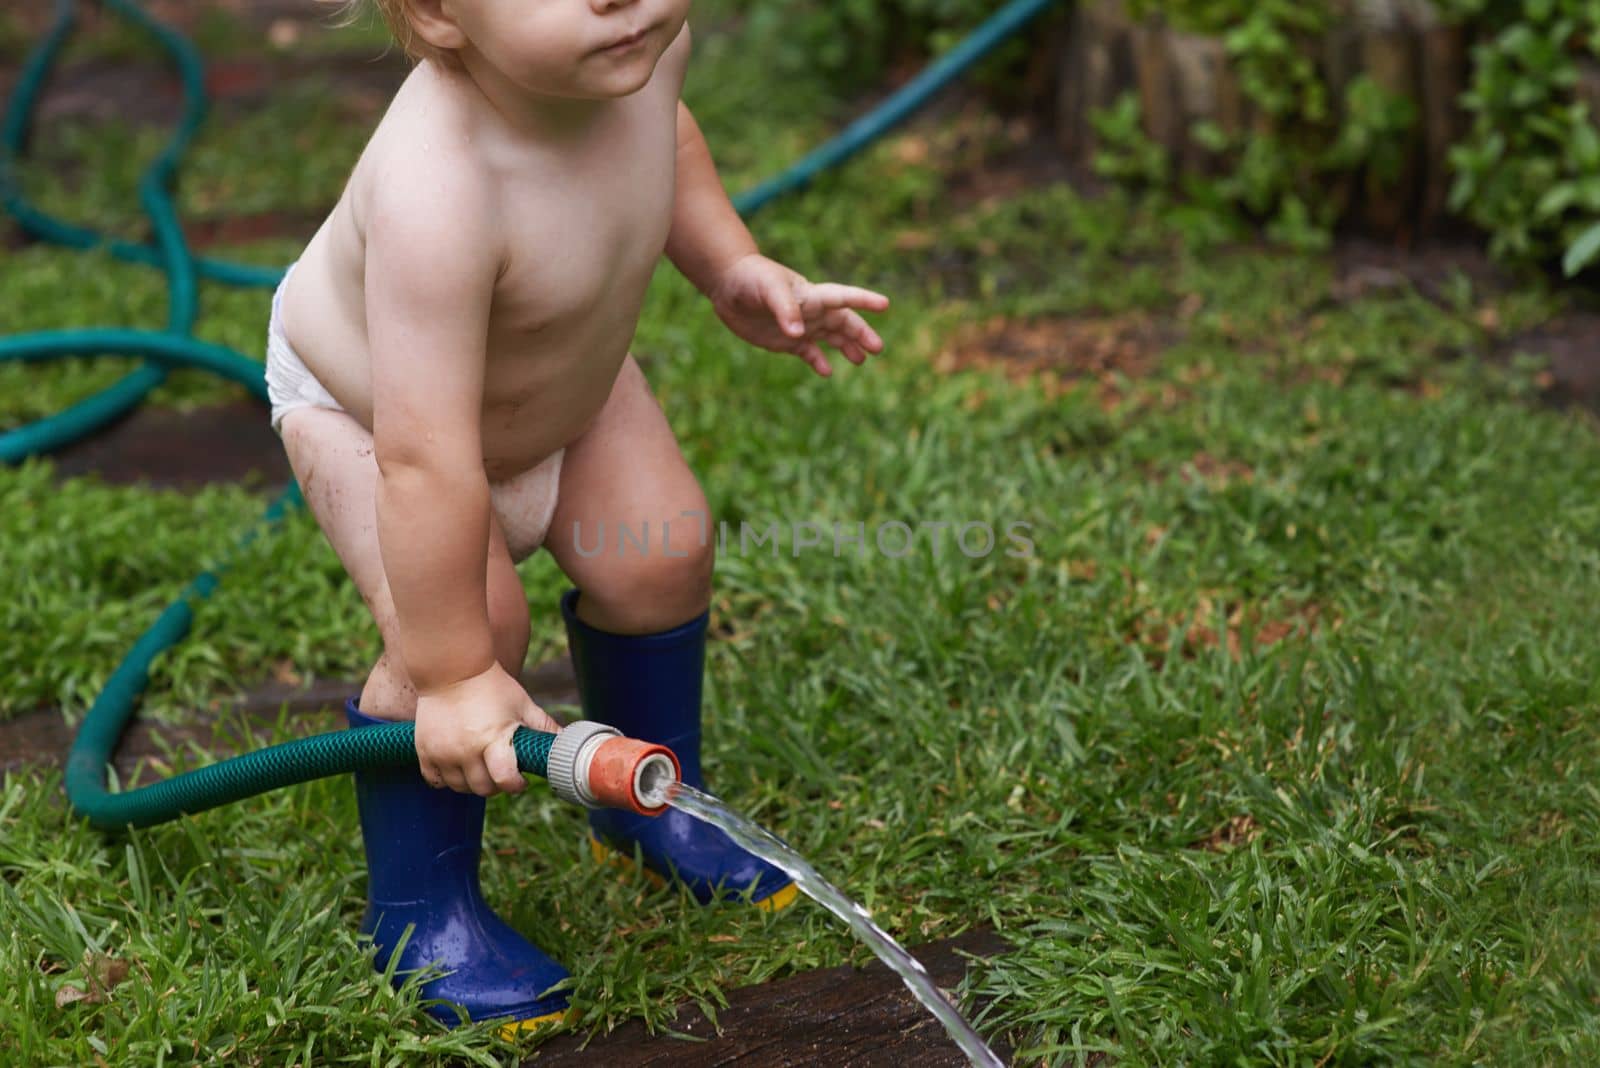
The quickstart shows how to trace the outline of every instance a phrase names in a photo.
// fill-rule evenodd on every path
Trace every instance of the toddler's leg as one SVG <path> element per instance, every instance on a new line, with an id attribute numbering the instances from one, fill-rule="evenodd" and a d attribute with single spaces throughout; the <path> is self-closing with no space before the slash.
<path id="1" fill-rule="evenodd" d="M 709 606 L 715 547 L 706 499 L 636 361 L 630 354 L 624 362 L 607 403 L 585 433 L 566 447 L 561 469 L 558 501 L 544 545 L 564 572 L 583 593 L 579 615 L 583 621 L 615 633 L 636 634 L 660 631 L 704 612 Z M 635 540 L 648 535 L 647 549 L 640 551 Z M 621 538 L 625 524 L 630 538 Z"/>
<path id="2" fill-rule="evenodd" d="M 284 446 L 306 502 L 371 612 L 383 640 L 384 651 L 369 674 L 360 699 L 360 708 L 367 714 L 389 720 L 415 719 L 416 694 L 395 651 L 399 649 L 394 606 L 382 565 L 377 535 L 375 498 L 378 474 L 371 434 L 348 413 L 306 406 L 287 413 L 281 425 Z M 498 662 L 514 677 L 520 673 L 530 639 L 526 595 L 513 565 L 499 523 L 491 516 L 486 579 L 490 619 Z"/>
<path id="3" fill-rule="evenodd" d="M 578 588 L 565 591 L 561 604 L 585 718 L 611 724 L 628 736 L 667 745 L 678 755 L 686 784 L 704 788 L 700 764 L 701 702 L 714 548 L 705 498 L 636 362 L 629 356 L 597 421 L 565 450 L 556 512 L 545 545 Z M 750 893 L 752 902 L 771 910 L 793 902 L 798 891 L 787 875 L 737 846 L 723 834 L 675 809 L 653 818 L 615 810 L 594 810 L 589 816 L 597 856 L 613 850 L 626 857 L 636 850 L 651 871 L 683 880 L 702 902 L 712 900 L 719 889 Z M 618 549 L 617 526 L 626 522 L 637 536 L 648 522 L 648 550 Z M 663 529 L 671 529 L 665 546 L 660 542 Z M 602 528 L 605 542 L 594 551 Z"/>
<path id="4" fill-rule="evenodd" d="M 432 963 L 447 974 L 423 983 L 423 996 L 463 1007 L 471 1019 L 507 1019 L 532 1028 L 560 1017 L 568 1006 L 568 994 L 549 989 L 569 978 L 568 971 L 504 922 L 483 899 L 478 875 L 485 799 L 427 785 L 414 767 L 365 770 L 354 775 L 367 869 L 367 908 L 360 928 L 379 950 L 373 962 L 380 971 L 393 965 L 395 982 Z M 414 719 L 416 696 L 395 654 L 395 615 L 378 548 L 375 507 L 378 472 L 370 433 L 347 413 L 308 407 L 289 411 L 281 425 L 285 449 L 310 509 L 371 610 L 387 648 L 369 677 L 358 706 L 345 708 L 351 729 L 370 729 L 372 719 Z M 520 670 L 529 640 L 526 596 L 508 556 L 499 523 L 491 517 L 487 576 L 490 614 L 499 661 L 513 674 Z M 454 1010 L 442 1004 L 427 1010 L 448 1025 L 457 1022 Z"/>

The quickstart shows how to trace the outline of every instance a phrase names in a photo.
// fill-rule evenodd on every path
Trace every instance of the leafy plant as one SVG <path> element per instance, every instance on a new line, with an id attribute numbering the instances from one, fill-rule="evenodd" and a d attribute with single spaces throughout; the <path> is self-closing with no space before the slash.
<path id="1" fill-rule="evenodd" d="M 1595 259 L 1600 243 L 1600 132 L 1586 103 L 1576 97 L 1579 55 L 1600 57 L 1600 5 L 1582 0 L 1537 0 L 1510 8 L 1490 3 L 1465 2 L 1463 15 L 1476 19 L 1489 32 L 1473 51 L 1474 81 L 1461 103 L 1474 118 L 1470 132 L 1449 156 L 1456 175 L 1450 197 L 1450 207 L 1487 230 L 1494 253 L 1518 257 L 1543 257 L 1566 249 L 1565 268 L 1572 275 Z"/>
<path id="2" fill-rule="evenodd" d="M 1471 83 L 1459 101 L 1473 124 L 1447 156 L 1453 175 L 1448 207 L 1488 232 L 1491 252 L 1507 259 L 1544 258 L 1565 251 L 1563 267 L 1571 276 L 1600 259 L 1600 123 L 1577 91 L 1581 59 L 1600 57 L 1600 5 L 1591 0 L 1535 0 L 1525 4 L 1494 0 L 1438 0 L 1434 13 L 1473 39 Z M 1315 48 L 1328 30 L 1353 14 L 1338 0 L 1266 0 L 1129 0 L 1131 15 L 1160 18 L 1179 28 L 1221 36 L 1243 92 L 1263 118 L 1258 129 L 1230 137 L 1211 123 L 1193 133 L 1202 144 L 1231 161 L 1228 173 L 1205 183 L 1207 198 L 1237 208 L 1298 245 L 1320 243 L 1348 206 L 1340 191 L 1357 175 L 1382 183 L 1397 177 L 1418 119 L 1416 102 L 1386 91 L 1367 75 L 1355 78 L 1345 90 L 1336 120 Z M 1129 158 L 1125 129 L 1136 117 L 1121 100 L 1099 120 L 1118 146 L 1095 167 L 1111 178 L 1132 169 L 1138 181 L 1147 182 L 1158 167 L 1149 160 Z"/>
<path id="3" fill-rule="evenodd" d="M 751 33 L 784 72 L 814 74 L 819 71 L 850 89 L 880 84 L 888 70 L 898 63 L 915 63 L 949 49 L 996 10 L 994 0 L 770 0 L 751 7 L 747 16 Z M 1004 93 L 1013 85 L 1016 67 L 1029 53 L 1030 38 L 1004 45 L 978 69 L 977 80 L 988 90 Z"/>

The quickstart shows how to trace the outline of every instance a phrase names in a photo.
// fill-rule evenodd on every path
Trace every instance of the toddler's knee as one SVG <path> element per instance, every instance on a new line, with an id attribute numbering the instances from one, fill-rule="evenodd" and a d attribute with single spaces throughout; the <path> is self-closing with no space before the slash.
<path id="1" fill-rule="evenodd" d="M 705 547 L 692 540 L 681 546 L 672 546 L 670 554 L 654 546 L 649 554 L 607 557 L 602 567 L 596 568 L 583 585 L 584 594 L 605 606 L 607 616 L 632 630 L 654 630 L 676 625 L 705 610 L 710 601 L 715 550 L 709 540 Z"/>
<path id="2" fill-rule="evenodd" d="M 507 672 L 515 676 L 521 671 L 529 646 L 531 630 L 526 595 L 520 581 L 513 583 L 508 582 L 497 587 L 492 585 L 488 592 L 488 613 L 496 659 Z"/>

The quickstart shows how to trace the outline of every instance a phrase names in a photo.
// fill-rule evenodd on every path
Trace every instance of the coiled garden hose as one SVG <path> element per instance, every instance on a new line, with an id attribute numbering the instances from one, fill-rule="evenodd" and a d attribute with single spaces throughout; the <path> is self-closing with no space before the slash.
<path id="1" fill-rule="evenodd" d="M 169 319 L 166 331 L 97 328 L 0 337 L 0 361 L 112 355 L 143 356 L 147 362 L 125 379 L 53 416 L 0 435 L 0 461 L 15 463 L 85 438 L 135 407 L 175 366 L 205 369 L 239 383 L 264 403 L 268 400 L 261 363 L 190 336 L 198 312 L 197 278 L 251 287 L 275 287 L 283 271 L 194 257 L 187 246 L 169 192 L 180 158 L 204 116 L 203 68 L 199 55 L 187 40 L 128 0 L 101 0 L 105 5 L 153 35 L 172 57 L 182 81 L 183 113 L 171 140 L 140 177 L 138 198 L 156 233 L 153 245 L 117 240 L 52 217 L 25 200 L 16 168 L 43 85 L 74 25 L 77 0 L 55 0 L 56 21 L 27 58 L 0 128 L 0 204 L 33 237 L 80 249 L 103 249 L 119 259 L 159 267 L 169 278 Z M 102 830 L 156 824 L 292 784 L 351 771 L 417 764 L 413 724 L 403 723 L 321 735 L 259 750 L 131 791 L 112 793 L 107 788 L 106 767 L 146 685 L 150 663 L 186 635 L 193 618 L 192 602 L 210 595 L 234 557 L 303 498 L 292 480 L 217 566 L 198 575 L 130 649 L 90 708 L 69 753 L 63 782 L 72 808 Z M 521 771 L 552 777 L 557 794 L 579 803 L 660 811 L 665 784 L 677 778 L 676 758 L 665 750 L 620 738 L 607 728 L 581 721 L 555 735 L 520 728 L 512 739 Z M 778 196 L 804 187 L 819 173 L 845 161 L 924 105 L 935 93 L 1051 6 L 1056 0 L 1012 0 L 961 43 L 864 117 L 781 174 L 734 198 L 739 214 L 747 216 Z"/>

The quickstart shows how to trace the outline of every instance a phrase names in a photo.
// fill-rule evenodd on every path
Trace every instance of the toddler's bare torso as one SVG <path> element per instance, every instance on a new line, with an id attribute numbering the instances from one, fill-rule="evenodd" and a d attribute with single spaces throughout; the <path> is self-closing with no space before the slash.
<path id="1" fill-rule="evenodd" d="M 492 293 L 487 337 L 481 432 L 485 473 L 492 482 L 506 479 L 533 466 L 580 435 L 605 403 L 632 340 L 648 283 L 664 249 L 673 211 L 677 106 L 689 55 L 685 31 L 662 57 L 648 85 L 629 96 L 609 102 L 597 123 L 569 144 L 543 145 L 509 136 L 507 126 L 464 76 L 420 63 L 408 76 L 359 159 L 339 202 L 304 251 L 284 291 L 280 312 L 288 341 L 332 396 L 370 432 L 372 425 L 371 357 L 367 337 L 364 291 L 367 204 L 379 172 L 406 173 L 402 162 L 438 140 L 439 124 L 467 130 L 475 150 L 459 164 L 480 169 L 496 184 L 509 257 Z"/>

